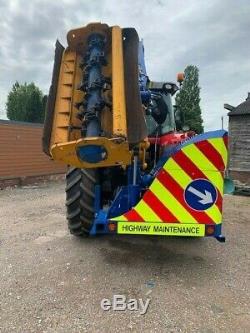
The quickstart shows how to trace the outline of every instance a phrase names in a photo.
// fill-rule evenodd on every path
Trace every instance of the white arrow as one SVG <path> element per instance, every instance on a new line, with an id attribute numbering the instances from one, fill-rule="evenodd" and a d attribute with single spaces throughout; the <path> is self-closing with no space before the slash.
<path id="1" fill-rule="evenodd" d="M 209 193 L 206 189 L 205 191 L 205 195 L 204 193 L 199 191 L 193 187 L 191 185 L 188 189 L 188 191 L 194 194 L 202 200 L 199 200 L 200 203 L 204 205 L 209 204 L 213 202 L 213 199 L 210 191 Z"/>

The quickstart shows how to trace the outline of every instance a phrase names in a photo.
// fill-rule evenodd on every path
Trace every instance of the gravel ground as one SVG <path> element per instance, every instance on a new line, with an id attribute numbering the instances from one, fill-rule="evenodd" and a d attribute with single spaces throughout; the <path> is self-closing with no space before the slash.
<path id="1" fill-rule="evenodd" d="M 43 332 L 177 332 L 198 332 L 202 333 L 227 332 L 250 332 L 249 271 L 250 197 L 226 196 L 224 210 L 224 229 L 227 239 L 226 243 L 222 244 L 213 239 L 159 238 L 155 237 L 116 237 L 103 236 L 90 239 L 77 239 L 68 233 L 65 221 L 64 196 L 64 183 L 52 183 L 47 185 L 3 190 L 0 194 L 0 332 L 38 333 Z M 103 311 L 99 305 L 103 298 L 111 298 L 115 294 L 121 294 L 133 298 L 151 299 L 147 313 L 142 315 L 135 311 Z"/>

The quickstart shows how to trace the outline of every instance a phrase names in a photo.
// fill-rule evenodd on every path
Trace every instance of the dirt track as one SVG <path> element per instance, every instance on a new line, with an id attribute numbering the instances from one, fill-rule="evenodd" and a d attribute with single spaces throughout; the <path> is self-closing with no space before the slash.
<path id="1" fill-rule="evenodd" d="M 250 227 L 250 197 L 229 196 L 225 197 L 224 229 L 227 239 L 226 243 L 222 244 L 213 239 L 158 238 L 154 237 L 101 237 L 79 240 L 68 234 L 65 221 L 64 202 L 64 183 L 58 183 L 32 188 L 9 189 L 0 191 L 0 332 L 38 333 L 43 332 L 191 332 L 207 333 L 222 332 L 250 332 L 250 267 L 249 263 L 250 251 L 249 241 Z M 151 299 L 148 311 L 143 317 L 137 312 L 125 312 L 103 311 L 100 306 L 102 298 L 110 298 L 115 294 L 122 294 L 128 297 Z"/>

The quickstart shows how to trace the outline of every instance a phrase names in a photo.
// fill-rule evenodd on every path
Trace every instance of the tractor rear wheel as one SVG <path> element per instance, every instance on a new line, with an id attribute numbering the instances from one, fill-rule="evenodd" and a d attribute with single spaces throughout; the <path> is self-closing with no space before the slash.
<path id="1" fill-rule="evenodd" d="M 95 185 L 99 183 L 99 174 L 97 169 L 82 169 L 71 167 L 68 170 L 66 177 L 66 200 L 67 214 L 68 226 L 70 233 L 76 236 L 84 236 L 88 235 L 93 224 L 95 211 L 94 212 L 95 194 Z"/>

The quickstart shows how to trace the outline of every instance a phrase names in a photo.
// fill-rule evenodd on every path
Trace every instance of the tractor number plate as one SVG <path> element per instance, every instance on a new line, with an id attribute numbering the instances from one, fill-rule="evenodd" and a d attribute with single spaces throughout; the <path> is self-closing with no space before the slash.
<path id="1" fill-rule="evenodd" d="M 201 237 L 205 235 L 205 224 L 190 224 L 168 223 L 159 223 L 155 222 L 151 223 L 137 222 L 118 222 L 118 226 L 117 231 L 118 234 L 138 234 L 147 235 L 180 236 L 184 236 Z"/>

